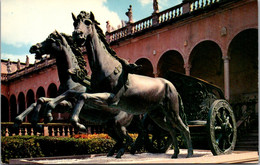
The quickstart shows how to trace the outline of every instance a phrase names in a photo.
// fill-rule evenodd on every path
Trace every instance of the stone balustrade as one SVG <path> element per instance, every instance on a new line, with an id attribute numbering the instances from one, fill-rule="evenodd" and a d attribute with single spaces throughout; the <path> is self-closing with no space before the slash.
<path id="1" fill-rule="evenodd" d="M 192 2 L 191 0 L 190 7 L 190 11 L 194 11 L 205 8 L 205 7 L 210 6 L 215 3 L 217 3 L 221 1 L 224 1 L 222 0 L 193 0 Z"/>
<path id="2" fill-rule="evenodd" d="M 124 37 L 128 35 L 128 28 L 126 27 L 124 27 L 119 29 L 115 31 L 112 31 L 114 32 L 110 35 L 105 36 L 107 37 L 107 41 L 110 41 L 111 42 L 119 39 Z"/>
<path id="3" fill-rule="evenodd" d="M 151 16 L 146 18 L 136 22 L 132 24 L 133 29 L 132 27 L 132 33 L 136 33 L 140 31 L 142 31 L 151 27 L 152 27 L 153 23 L 152 19 L 153 17 Z"/>
<path id="4" fill-rule="evenodd" d="M 2 73 L 1 76 L 1 81 L 6 81 L 17 78 L 19 77 L 35 71 L 40 70 L 45 67 L 56 64 L 56 60 L 55 59 L 47 58 L 43 60 L 39 62 L 38 62 L 33 65 L 32 64 L 27 67 L 24 68 L 11 73 Z"/>
<path id="5" fill-rule="evenodd" d="M 4 136 L 11 136 L 18 135 L 22 136 L 26 135 L 45 136 L 55 136 L 59 137 L 72 136 L 76 134 L 78 134 L 77 133 L 72 125 L 67 123 L 52 123 L 46 124 L 40 123 L 39 125 L 43 126 L 42 127 L 41 131 L 37 132 L 34 131 L 32 125 L 29 123 L 24 123 L 21 125 L 17 134 L 13 133 L 12 132 L 13 123 L 11 122 L 7 122 L 9 123 L 1 123 L 1 135 Z M 98 125 L 86 125 L 88 135 L 89 134 L 100 133 L 104 133 L 104 129 L 102 126 Z"/>
<path id="6" fill-rule="evenodd" d="M 158 23 L 160 24 L 166 22 L 170 20 L 172 20 L 182 15 L 183 13 L 183 11 L 182 4 L 180 5 L 178 5 L 163 11 L 159 13 L 159 18 Z"/>
<path id="7" fill-rule="evenodd" d="M 155 27 L 157 27 L 168 22 L 172 22 L 174 21 L 181 16 L 185 15 L 188 16 L 188 15 L 193 13 L 194 12 L 200 11 L 205 9 L 206 10 L 210 9 L 210 7 L 215 5 L 217 4 L 224 3 L 232 1 L 233 0 L 184 0 L 181 4 L 174 6 L 168 9 L 158 13 L 154 13 L 150 16 L 148 17 L 133 23 L 127 23 L 127 25 L 126 26 L 111 32 L 106 32 L 106 37 L 108 42 L 110 43 L 121 39 L 126 38 L 135 34 L 143 32 L 148 29 Z"/>

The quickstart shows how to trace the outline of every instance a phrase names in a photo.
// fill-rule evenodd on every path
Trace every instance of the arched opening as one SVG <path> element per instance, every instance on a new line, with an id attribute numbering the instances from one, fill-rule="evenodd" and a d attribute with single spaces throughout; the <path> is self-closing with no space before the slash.
<path id="1" fill-rule="evenodd" d="M 36 99 L 37 99 L 41 97 L 45 97 L 45 91 L 43 87 L 39 87 L 36 93 Z"/>
<path id="2" fill-rule="evenodd" d="M 258 29 L 247 29 L 237 34 L 230 43 L 228 51 L 228 55 L 230 58 L 229 68 L 230 72 L 230 97 L 232 102 L 244 102 L 253 101 L 252 98 L 257 102 L 258 96 Z"/>
<path id="3" fill-rule="evenodd" d="M 55 84 L 53 83 L 49 85 L 47 92 L 47 97 L 51 98 L 55 98 L 57 95 L 57 88 Z"/>
<path id="4" fill-rule="evenodd" d="M 34 92 L 30 89 L 27 93 L 26 97 L 27 107 L 28 107 L 33 103 L 35 102 Z"/>
<path id="5" fill-rule="evenodd" d="M 10 100 L 10 105 L 11 117 L 11 121 L 15 121 L 14 120 L 17 115 L 17 106 L 16 97 L 13 95 L 11 95 Z"/>
<path id="6" fill-rule="evenodd" d="M 18 96 L 18 114 L 22 113 L 25 109 L 25 97 L 23 93 L 21 91 Z"/>
<path id="7" fill-rule="evenodd" d="M 164 76 L 167 72 L 168 71 L 173 71 L 185 74 L 184 63 L 182 56 L 180 53 L 174 50 L 170 50 L 163 54 L 158 62 L 157 71 L 158 76 L 160 77 L 164 77 Z"/>
<path id="8" fill-rule="evenodd" d="M 151 77 L 154 77 L 153 71 L 153 67 L 152 64 L 149 60 L 145 58 L 140 58 L 142 59 L 138 59 L 135 63 L 138 65 L 142 65 L 142 67 L 135 73 L 138 74 L 143 75 Z"/>
<path id="9" fill-rule="evenodd" d="M 4 122 L 8 122 L 9 120 L 9 106 L 8 99 L 3 95 L 1 95 L 1 121 Z"/>
<path id="10" fill-rule="evenodd" d="M 50 98 L 55 98 L 57 95 L 57 88 L 55 84 L 53 83 L 51 84 L 50 84 L 47 90 L 47 97 Z M 57 121 L 63 119 L 61 117 L 61 113 L 53 112 L 52 111 L 53 119 L 56 123 Z"/>
<path id="11" fill-rule="evenodd" d="M 190 65 L 191 63 L 191 68 L 190 72 L 191 76 L 197 77 L 215 85 L 219 86 L 223 91 L 224 89 L 224 71 L 223 73 L 224 68 L 223 64 L 221 48 L 215 42 L 206 40 L 202 42 L 195 46 L 191 53 L 189 61 Z"/>
<path id="12" fill-rule="evenodd" d="M 30 89 L 27 93 L 26 97 L 27 107 L 28 108 L 30 106 L 32 106 L 30 105 L 36 102 L 35 100 L 35 97 L 34 92 Z M 32 115 L 32 113 L 29 113 L 27 117 L 27 118 L 30 122 Z"/>

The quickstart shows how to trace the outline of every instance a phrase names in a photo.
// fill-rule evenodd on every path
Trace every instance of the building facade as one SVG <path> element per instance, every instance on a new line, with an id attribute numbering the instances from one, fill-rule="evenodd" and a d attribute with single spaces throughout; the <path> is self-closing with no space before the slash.
<path id="1" fill-rule="evenodd" d="M 232 104 L 254 102 L 255 111 L 258 111 L 258 21 L 258 5 L 256 0 L 217 0 L 213 1 L 197 0 L 187 0 L 182 3 L 169 9 L 159 12 L 155 3 L 154 10 L 151 16 L 137 22 L 133 22 L 132 17 L 129 16 L 129 21 L 121 29 L 113 30 L 107 21 L 106 39 L 121 58 L 126 58 L 129 62 L 144 65 L 138 73 L 153 77 L 163 77 L 168 70 L 173 70 L 191 76 L 197 77 L 219 86 L 224 91 L 226 99 Z M 16 115 L 23 111 L 40 97 L 53 97 L 57 96 L 57 90 L 59 86 L 59 82 L 55 59 L 47 59 L 31 64 L 1 60 L 1 121 L 13 121 Z M 55 114 L 53 118 L 57 121 L 62 121 L 67 119 L 68 115 Z"/>

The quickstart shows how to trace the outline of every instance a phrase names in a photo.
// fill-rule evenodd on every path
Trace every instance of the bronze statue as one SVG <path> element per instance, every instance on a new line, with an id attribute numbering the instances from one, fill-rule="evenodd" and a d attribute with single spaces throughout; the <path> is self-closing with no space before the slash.
<path id="1" fill-rule="evenodd" d="M 153 0 L 153 5 L 154 13 L 159 13 L 159 11 L 158 0 Z"/>
<path id="2" fill-rule="evenodd" d="M 59 79 L 60 80 L 59 95 L 55 98 L 48 98 L 42 97 L 38 99 L 37 103 L 34 103 L 22 113 L 16 117 L 15 121 L 14 128 L 18 128 L 25 117 L 30 113 L 32 113 L 32 118 L 31 123 L 36 130 L 42 129 L 38 124 L 39 118 L 44 117 L 44 122 L 47 123 L 52 121 L 52 115 L 47 111 L 51 110 L 62 113 L 67 112 L 71 112 L 75 106 L 77 100 L 81 94 L 90 91 L 90 77 L 87 76 L 85 69 L 86 64 L 80 51 L 75 45 L 72 39 L 72 37 L 55 31 L 56 32 L 51 33 L 47 39 L 41 43 L 32 46 L 30 50 L 31 53 L 35 53 L 37 59 L 41 59 L 43 54 L 50 54 L 51 58 L 55 58 L 57 66 Z M 116 142 L 115 146 L 110 150 L 107 156 L 113 156 L 116 150 L 118 152 L 115 158 L 120 158 L 124 153 L 126 148 L 130 145 L 132 145 L 132 153 L 133 153 L 140 148 L 143 139 L 144 133 L 141 122 L 139 117 L 116 109 L 101 108 L 97 110 L 93 108 L 86 107 L 79 116 L 83 120 L 105 125 L 104 126 L 106 131 Z M 127 128 L 134 127 L 139 135 L 134 145 L 133 142 L 132 138 L 127 134 Z M 81 70 L 80 75 L 77 75 L 80 83 L 74 82 L 70 75 L 68 72 L 72 67 L 76 70 Z M 86 127 L 77 124 L 73 119 L 72 123 L 77 128 Z M 85 131 L 84 129 L 80 129 L 80 131 Z"/>
<path id="3" fill-rule="evenodd" d="M 82 107 L 85 111 L 89 111 L 83 107 L 92 107 L 94 104 L 97 109 L 100 108 L 106 107 L 107 109 L 116 108 L 132 114 L 140 114 L 147 113 L 156 124 L 170 133 L 175 147 L 172 158 L 177 158 L 179 151 L 176 136 L 175 128 L 179 129 L 183 134 L 186 140 L 188 149 L 188 153 L 187 157 L 191 157 L 193 153 L 189 129 L 182 120 L 179 113 L 183 113 L 183 110 L 180 108 L 182 103 L 181 99 L 173 84 L 167 80 L 162 78 L 154 78 L 128 73 L 119 60 L 114 57 L 115 53 L 109 46 L 92 12 L 91 13 L 81 12 L 77 18 L 73 15 L 74 27 L 73 38 L 79 46 L 86 46 L 90 66 L 92 71 L 91 80 L 91 93 L 82 93 L 73 111 L 72 121 L 73 119 L 77 126 L 82 126 L 79 122 L 78 117 Z M 101 115 L 103 112 L 99 111 Z M 51 110 L 47 113 L 50 114 Z"/>

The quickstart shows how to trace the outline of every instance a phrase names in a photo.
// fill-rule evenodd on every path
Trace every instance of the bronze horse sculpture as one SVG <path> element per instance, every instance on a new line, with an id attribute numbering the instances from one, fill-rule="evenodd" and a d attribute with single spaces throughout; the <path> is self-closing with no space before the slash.
<path id="1" fill-rule="evenodd" d="M 87 51 L 90 67 L 92 71 L 91 80 L 91 92 L 82 93 L 73 111 L 72 120 L 79 127 L 85 128 L 79 121 L 79 115 L 83 107 L 86 112 L 90 106 L 98 107 L 115 108 L 131 114 L 142 114 L 147 113 L 154 122 L 163 129 L 169 132 L 172 138 L 175 150 L 171 158 L 177 158 L 179 153 L 178 143 L 176 136 L 176 128 L 182 132 L 187 143 L 188 151 L 187 157 L 191 157 L 193 155 L 193 151 L 190 134 L 188 126 L 185 125 L 180 116 L 182 112 L 181 106 L 182 102 L 180 96 L 171 82 L 162 78 L 154 78 L 128 73 L 120 61 L 115 58 L 115 52 L 111 49 L 106 41 L 102 31 L 92 12 L 88 13 L 83 11 L 76 17 L 72 14 L 74 22 L 74 27 L 73 38 L 79 46 L 85 46 Z M 77 73 L 77 68 L 72 73 L 72 79 Z M 51 109 L 46 114 L 48 115 L 51 113 Z"/>
<path id="2" fill-rule="evenodd" d="M 80 51 L 74 46 L 73 41 L 71 36 L 68 36 L 62 33 L 61 34 L 56 31 L 51 33 L 46 40 L 31 47 L 30 52 L 36 54 L 36 59 L 40 59 L 45 54 L 50 54 L 51 57 L 56 59 L 56 61 L 60 83 L 59 91 L 57 92 L 63 93 L 55 98 L 48 98 L 42 97 L 38 99 L 37 103 L 33 104 L 21 114 L 17 116 L 15 122 L 14 127 L 19 127 L 25 116 L 32 112 L 32 118 L 31 122 L 34 127 L 39 129 L 40 126 L 37 123 L 40 117 L 44 116 L 45 110 L 51 108 L 55 111 L 62 113 L 66 111 L 71 112 L 79 95 L 91 89 L 87 89 L 90 85 L 89 80 L 91 80 L 87 77 L 87 73 L 84 69 L 85 63 Z M 140 144 L 143 139 L 143 128 L 141 128 L 142 125 L 139 117 L 125 112 L 117 109 L 113 109 L 101 108 L 101 110 L 90 109 L 82 111 L 79 117 L 84 120 L 102 124 L 109 127 L 105 128 L 109 136 L 111 136 L 116 142 L 113 148 L 109 151 L 108 156 L 113 156 L 116 150 L 119 150 L 115 158 L 120 158 L 124 153 L 127 146 L 132 145 L 132 153 L 134 153 L 138 148 Z M 84 78 L 84 81 L 80 81 L 83 85 L 73 81 L 70 74 L 68 74 L 71 68 L 78 69 L 82 71 L 80 76 Z M 139 132 L 139 135 L 135 144 L 132 144 L 133 141 L 131 137 L 128 135 L 126 127 L 130 126 L 135 127 L 135 131 Z M 48 116 L 49 117 L 44 120 L 46 124 L 51 121 L 52 117 Z M 54 104 L 56 106 L 51 107 Z M 125 144 L 122 142 L 125 140 Z"/>
<path id="3" fill-rule="evenodd" d="M 77 63 L 77 59 L 73 56 L 68 56 L 69 60 L 65 55 L 68 54 L 81 53 L 74 48 L 67 45 L 61 44 L 62 40 L 58 37 L 58 33 L 55 31 L 49 35 L 47 39 L 41 43 L 34 45 L 30 48 L 30 53 L 35 53 L 35 59 L 42 59 L 42 56 L 46 54 L 50 54 L 50 56 L 56 58 L 56 63 L 58 72 L 58 76 L 60 81 L 60 85 L 57 93 L 61 96 L 67 96 L 70 90 L 75 90 L 79 92 L 86 92 L 87 88 L 79 83 L 73 81 L 70 75 L 66 74 L 68 66 L 77 68 L 78 67 Z M 27 115 L 32 112 L 32 116 L 31 123 L 35 128 L 39 128 L 38 121 L 40 116 L 44 114 L 43 110 L 51 100 L 55 98 L 40 97 L 37 101 L 30 106 L 23 112 L 15 118 L 14 127 L 17 129 Z M 60 112 L 70 111 L 75 100 L 76 99 L 70 99 L 64 100 L 55 107 L 55 111 L 62 111 Z M 64 34 L 63 35 L 67 40 L 62 42 L 66 42 L 72 43 L 72 38 Z"/>

